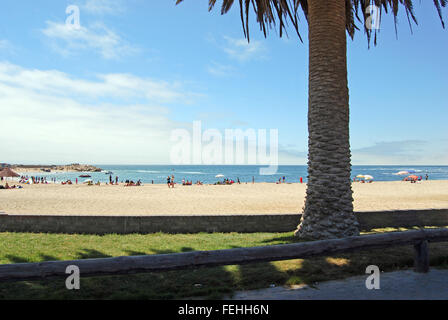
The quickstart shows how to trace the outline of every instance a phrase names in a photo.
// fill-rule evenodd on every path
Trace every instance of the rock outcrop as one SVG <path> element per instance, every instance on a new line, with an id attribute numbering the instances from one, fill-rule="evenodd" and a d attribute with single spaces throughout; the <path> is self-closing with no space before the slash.
<path id="1" fill-rule="evenodd" d="M 32 170 L 47 171 L 47 172 L 55 170 L 56 171 L 80 172 L 101 172 L 102 170 L 103 169 L 90 165 L 89 165 L 74 163 L 75 164 L 63 165 L 12 165 L 10 166 L 14 169 L 15 168 L 19 170 L 22 169 Z"/>
<path id="2" fill-rule="evenodd" d="M 72 171 L 81 172 L 98 172 L 102 171 L 102 169 L 91 165 L 75 164 L 69 164 L 71 165 L 67 165 L 57 166 L 52 169 L 55 170 Z"/>

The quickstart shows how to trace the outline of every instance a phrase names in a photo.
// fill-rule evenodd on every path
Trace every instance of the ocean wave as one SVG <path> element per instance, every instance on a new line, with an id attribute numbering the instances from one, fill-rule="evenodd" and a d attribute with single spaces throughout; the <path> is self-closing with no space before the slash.
<path id="1" fill-rule="evenodd" d="M 178 172 L 176 173 L 183 174 L 206 174 L 202 172 L 196 172 L 192 171 L 194 172 Z"/>
<path id="2" fill-rule="evenodd" d="M 138 170 L 135 172 L 144 173 L 160 173 L 160 171 L 145 170 Z"/>

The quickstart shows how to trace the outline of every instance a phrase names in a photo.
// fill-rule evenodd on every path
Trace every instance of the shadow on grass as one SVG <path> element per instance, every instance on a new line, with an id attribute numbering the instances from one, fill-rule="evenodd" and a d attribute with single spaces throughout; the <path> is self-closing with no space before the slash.
<path id="1" fill-rule="evenodd" d="M 112 256 L 99 251 L 94 249 L 90 249 L 84 249 L 80 252 L 77 255 L 79 260 L 80 259 L 86 259 L 101 258 L 105 258 L 112 257 Z"/>
<path id="2" fill-rule="evenodd" d="M 10 263 L 29 263 L 36 262 L 31 258 L 24 258 L 19 256 L 11 255 L 6 255 L 3 257 L 10 261 Z M 44 254 L 39 254 L 40 260 L 41 261 L 54 261 L 61 260 L 53 256 Z"/>
<path id="3" fill-rule="evenodd" d="M 152 248 L 150 248 L 149 247 L 148 252 L 129 250 L 125 250 L 126 253 L 130 256 L 146 255 L 155 254 L 166 254 L 175 253 L 178 251 L 168 250 L 163 250 Z M 180 250 L 180 252 L 189 252 L 194 251 L 196 250 L 190 247 L 182 247 Z"/>
<path id="4" fill-rule="evenodd" d="M 81 290 L 68 290 L 65 286 L 65 275 L 60 278 L 54 278 L 43 281 L 27 281 L 0 283 L 0 299 L 14 300 L 19 299 L 135 299 L 169 299 L 193 297 L 207 297 L 211 299 L 218 299 L 232 292 L 232 288 L 235 286 L 234 275 L 223 267 L 212 267 L 178 271 L 171 271 L 156 273 L 147 273 L 113 276 L 89 277 L 83 278 L 81 269 Z M 92 258 L 111 257 L 97 250 L 89 249 L 83 249 L 79 256 L 84 259 Z M 169 250 L 147 249 L 153 253 L 158 254 L 175 253 L 176 251 Z M 13 256 L 7 256 L 14 263 L 29 262 L 24 258 Z M 140 255 L 148 253 L 129 250 L 126 252 L 133 255 Z M 193 251 L 195 249 L 188 247 L 183 247 L 178 251 L 183 252 Z M 41 255 L 42 260 L 58 260 L 51 256 Z"/>
<path id="5" fill-rule="evenodd" d="M 24 263 L 31 262 L 31 260 L 29 259 L 18 256 L 12 255 L 5 255 L 6 260 L 7 259 L 13 263 Z"/>
<path id="6" fill-rule="evenodd" d="M 225 296 L 230 296 L 234 290 L 246 290 L 262 288 L 266 288 L 273 284 L 277 286 L 286 285 L 306 284 L 312 286 L 317 282 L 339 279 L 359 275 L 365 275 L 367 265 L 377 265 L 381 271 L 393 271 L 412 268 L 414 252 L 412 246 L 406 246 L 381 249 L 360 251 L 355 253 L 332 255 L 334 256 L 250 264 L 236 266 L 206 267 L 187 270 L 166 272 L 83 278 L 81 269 L 81 290 L 66 290 L 65 285 L 65 277 L 43 281 L 25 281 L 14 283 L 0 283 L 0 299 L 178 299 L 198 297 L 203 297 L 219 299 Z M 448 243 L 430 243 L 430 263 L 431 267 L 448 265 Z M 125 252 L 130 255 L 139 255 L 151 253 L 162 254 L 177 252 L 188 252 L 196 249 L 189 247 L 183 247 L 177 251 L 148 248 L 148 252 L 129 250 Z M 89 249 L 83 249 L 80 254 L 87 258 L 110 257 L 101 251 Z M 15 263 L 30 262 L 23 258 L 16 256 L 6 256 Z M 282 241 L 296 242 L 296 238 L 292 237 L 281 237 Z M 41 255 L 42 259 L 57 260 L 50 256 Z M 274 242 L 281 238 L 273 238 L 265 243 Z"/>
<path id="7" fill-rule="evenodd" d="M 285 244 L 292 243 L 300 242 L 304 242 L 305 241 L 298 238 L 293 235 L 289 236 L 285 236 L 277 237 L 270 239 L 263 240 L 262 242 L 268 244 L 272 243 L 276 243 L 281 242 Z"/>
<path id="8" fill-rule="evenodd" d="M 40 254 L 40 257 L 42 261 L 56 261 L 61 259 L 56 258 L 56 257 L 44 254 Z"/>

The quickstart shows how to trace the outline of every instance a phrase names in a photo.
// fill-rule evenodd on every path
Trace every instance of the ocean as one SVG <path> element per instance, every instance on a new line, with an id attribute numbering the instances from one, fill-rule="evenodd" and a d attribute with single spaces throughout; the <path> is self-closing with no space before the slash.
<path id="1" fill-rule="evenodd" d="M 104 173 L 111 170 L 113 179 L 118 175 L 119 181 L 131 180 L 136 181 L 140 180 L 144 183 L 156 183 L 154 184 L 166 183 L 166 179 L 168 175 L 174 175 L 176 183 L 180 183 L 182 179 L 190 180 L 194 183 L 198 180 L 207 184 L 214 183 L 225 179 L 221 177 L 217 178 L 216 175 L 222 175 L 226 178 L 232 179 L 236 181 L 239 178 L 242 183 L 251 182 L 253 178 L 256 182 L 275 182 L 284 176 L 286 182 L 297 183 L 303 177 L 303 182 L 307 182 L 307 166 L 303 165 L 285 165 L 279 166 L 276 174 L 270 175 L 259 175 L 259 169 L 266 166 L 246 165 L 107 165 L 95 164 L 95 166 L 102 168 L 105 172 L 92 172 L 88 173 L 93 181 L 109 182 L 109 174 Z M 448 166 L 393 166 L 389 165 L 378 166 L 374 165 L 366 166 L 354 165 L 352 168 L 352 179 L 360 174 L 365 175 L 371 175 L 375 181 L 401 181 L 405 176 L 395 174 L 401 171 L 408 171 L 412 174 L 425 177 L 427 173 L 430 180 L 448 180 Z M 81 182 L 87 178 L 78 178 L 82 173 L 71 172 L 67 173 L 52 173 L 37 172 L 27 174 L 31 176 L 47 177 L 48 182 L 51 178 L 56 178 L 56 181 L 64 181 L 69 179 L 73 181 L 77 178 Z"/>

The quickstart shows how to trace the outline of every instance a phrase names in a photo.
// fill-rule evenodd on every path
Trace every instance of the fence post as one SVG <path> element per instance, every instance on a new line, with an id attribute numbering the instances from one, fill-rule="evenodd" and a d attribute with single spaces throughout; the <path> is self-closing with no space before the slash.
<path id="1" fill-rule="evenodd" d="M 429 254 L 428 241 L 424 240 L 414 245 L 415 254 L 414 263 L 414 271 L 416 272 L 423 273 L 427 273 L 429 270 Z"/>

